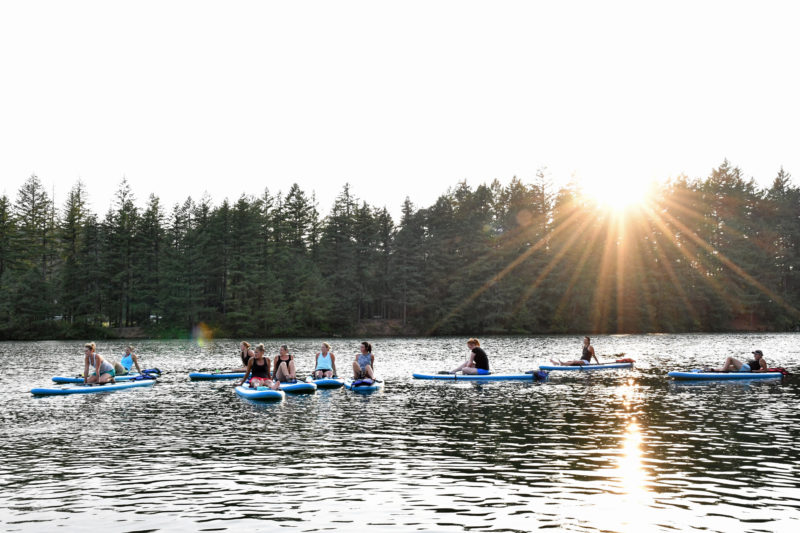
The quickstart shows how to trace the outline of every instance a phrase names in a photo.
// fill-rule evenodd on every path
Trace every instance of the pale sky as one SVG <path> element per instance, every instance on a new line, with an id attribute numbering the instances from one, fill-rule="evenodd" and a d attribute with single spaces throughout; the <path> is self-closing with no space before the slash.
<path id="1" fill-rule="evenodd" d="M 0 191 L 15 199 L 20 184 L 35 172 L 62 205 L 68 190 L 80 177 L 87 185 L 95 212 L 104 214 L 123 176 L 127 177 L 141 206 L 152 191 L 168 206 L 207 191 L 216 202 L 248 193 L 285 191 L 296 181 L 308 194 L 315 190 L 321 211 L 326 212 L 346 181 L 357 196 L 396 215 L 406 195 L 418 206 L 428 206 L 449 187 L 464 179 L 473 186 L 496 178 L 506 184 L 513 175 L 531 181 L 538 167 L 547 166 L 554 183 L 564 183 L 571 176 L 620 188 L 626 180 L 705 176 L 726 157 L 763 185 L 770 184 L 781 165 L 800 180 L 800 91 L 798 9 L 795 2 L 623 2 L 381 1 L 351 2 L 176 2 L 130 2 L 0 2 Z"/>

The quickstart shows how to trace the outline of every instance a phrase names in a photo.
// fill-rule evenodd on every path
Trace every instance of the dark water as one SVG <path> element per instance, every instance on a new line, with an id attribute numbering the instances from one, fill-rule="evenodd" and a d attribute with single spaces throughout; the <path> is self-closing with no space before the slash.
<path id="1" fill-rule="evenodd" d="M 7 531 L 224 531 L 362 531 L 527 531 L 541 529 L 576 531 L 797 531 L 800 525 L 800 396 L 797 377 L 781 381 L 680 385 L 667 380 L 666 371 L 722 362 L 725 356 L 763 349 L 769 363 L 800 371 L 799 335 L 670 335 L 598 337 L 594 342 L 598 354 L 624 352 L 638 361 L 635 370 L 553 375 L 548 383 L 442 383 L 411 380 L 412 370 L 433 371 L 457 365 L 466 353 L 463 339 L 382 339 L 375 342 L 376 368 L 387 384 L 383 392 L 362 396 L 344 390 L 320 391 L 315 396 L 290 396 L 281 404 L 256 404 L 236 397 L 230 382 L 189 382 L 187 372 L 235 365 L 236 341 L 214 341 L 202 347 L 188 341 L 137 342 L 142 363 L 168 371 L 155 387 L 95 395 L 32 398 L 29 388 L 49 385 L 49 377 L 82 372 L 82 342 L 0 343 L 0 488 L 0 530 Z M 551 355 L 566 357 L 580 354 L 579 337 L 485 338 L 484 345 L 497 372 L 532 369 Z M 308 370 L 319 341 L 289 340 L 301 374 Z M 358 342 L 339 339 L 333 344 L 343 370 L 350 367 Z M 100 354 L 121 354 L 123 343 L 100 343 Z M 267 343 L 271 355 L 283 340 Z"/>

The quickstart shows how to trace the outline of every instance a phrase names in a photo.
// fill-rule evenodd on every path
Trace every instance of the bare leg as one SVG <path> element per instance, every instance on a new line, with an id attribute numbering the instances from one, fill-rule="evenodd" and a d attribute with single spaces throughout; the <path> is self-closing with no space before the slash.
<path id="1" fill-rule="evenodd" d="M 553 365 L 558 366 L 566 366 L 559 360 L 551 358 L 550 361 Z"/>
<path id="2" fill-rule="evenodd" d="M 98 381 L 98 377 L 95 375 L 91 375 L 93 376 L 89 376 L 86 381 L 88 383 L 95 383 Z"/>
<path id="3" fill-rule="evenodd" d="M 103 373 L 97 380 L 98 383 L 103 384 L 110 382 L 113 382 L 113 378 L 110 374 L 106 373 Z"/>
<path id="4" fill-rule="evenodd" d="M 353 365 L 354 378 L 352 379 L 356 380 L 360 378 L 361 374 L 361 369 L 357 362 L 354 362 Z"/>
<path id="5" fill-rule="evenodd" d="M 288 366 L 289 372 L 289 377 L 292 381 L 296 380 L 296 374 L 294 360 L 293 360 L 291 361 L 290 361 Z"/>
<path id="6" fill-rule="evenodd" d="M 285 370 L 286 366 L 284 365 L 279 365 L 278 369 L 275 376 L 276 380 L 287 382 L 285 381 L 290 381 L 289 376 Z"/>
<path id="7" fill-rule="evenodd" d="M 724 372 L 730 371 L 732 370 L 739 371 L 743 363 L 740 361 L 732 357 L 727 357 L 723 366 L 721 369 L 715 369 L 715 371 Z"/>
<path id="8" fill-rule="evenodd" d="M 469 363 L 465 362 L 450 372 L 451 373 L 455 374 L 456 373 L 463 370 L 467 365 Z"/>
<path id="9" fill-rule="evenodd" d="M 364 373 L 367 378 L 374 380 L 374 374 L 371 365 L 367 365 L 364 370 Z"/>
<path id="10" fill-rule="evenodd" d="M 323 372 L 323 377 L 327 378 L 331 378 L 333 377 L 333 373 L 332 370 L 327 370 Z"/>
<path id="11" fill-rule="evenodd" d="M 475 375 L 479 372 L 477 372 L 477 368 L 469 366 L 465 366 L 462 370 L 463 375 Z"/>
<path id="12" fill-rule="evenodd" d="M 586 363 L 582 360 L 570 360 L 572 361 L 562 362 L 561 361 L 560 366 L 581 366 Z"/>

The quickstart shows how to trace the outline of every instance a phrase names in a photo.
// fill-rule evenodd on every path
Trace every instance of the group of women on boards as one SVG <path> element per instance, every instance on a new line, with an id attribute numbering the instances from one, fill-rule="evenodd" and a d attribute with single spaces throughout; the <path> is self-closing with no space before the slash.
<path id="1" fill-rule="evenodd" d="M 449 372 L 455 374 L 459 372 L 469 375 L 483 375 L 490 374 L 488 356 L 480 346 L 479 340 L 471 337 L 467 342 L 469 353 L 465 362 Z M 768 366 L 761 350 L 754 350 L 753 359 L 746 362 L 741 361 L 731 356 L 727 357 L 724 364 L 721 368 L 709 368 L 704 370 L 708 372 L 768 372 Z M 580 366 L 592 364 L 592 359 L 598 364 L 603 364 L 598 360 L 589 336 L 583 338 L 582 354 L 580 359 L 563 361 L 555 359 L 550 359 L 551 363 L 558 366 Z"/>
<path id="2" fill-rule="evenodd" d="M 95 383 L 102 384 L 115 381 L 115 377 L 129 374 L 134 365 L 139 373 L 141 373 L 138 359 L 134 351 L 133 346 L 128 346 L 122 359 L 118 362 L 112 362 L 104 358 L 97 352 L 96 345 L 93 341 L 92 343 L 85 344 L 84 350 L 85 354 L 83 375 L 84 383 Z M 90 367 L 95 370 L 90 376 L 89 371 Z"/>
<path id="3" fill-rule="evenodd" d="M 290 354 L 287 344 L 281 345 L 278 353 L 272 361 L 266 355 L 266 350 L 263 344 L 258 344 L 253 351 L 247 341 L 241 341 L 240 346 L 240 356 L 244 367 L 237 370 L 246 373 L 240 382 L 236 382 L 237 387 L 249 381 L 251 387 L 265 386 L 277 390 L 282 382 L 296 382 L 296 368 L 294 356 Z M 312 379 L 334 378 L 337 374 L 336 367 L 336 360 L 329 343 L 323 341 L 320 351 L 316 354 L 314 369 L 312 373 Z M 353 363 L 353 380 L 368 378 L 374 380 L 374 357 L 371 344 L 365 340 L 359 346 L 360 353 L 356 357 Z"/>
<path id="4" fill-rule="evenodd" d="M 278 353 L 272 362 L 265 354 L 265 345 L 259 343 L 253 351 L 247 341 L 241 341 L 240 346 L 240 356 L 244 367 L 236 371 L 245 372 L 244 378 L 236 385 L 241 385 L 249 380 L 252 387 L 266 386 L 278 390 L 281 382 L 296 382 L 296 369 L 294 358 L 290 353 L 287 345 L 281 345 Z M 114 381 L 116 376 L 128 374 L 134 366 L 141 373 L 138 359 L 132 346 L 127 347 L 121 361 L 112 363 L 97 353 L 96 344 L 92 342 L 85 345 L 84 382 L 102 384 Z M 484 375 L 490 373 L 488 357 L 477 338 L 470 338 L 467 342 L 469 353 L 466 361 L 450 372 L 454 374 L 460 372 L 472 375 Z M 710 368 L 705 371 L 720 372 L 766 372 L 768 367 L 761 350 L 754 350 L 754 359 L 746 362 L 728 356 L 722 368 Z M 374 357 L 371 344 L 365 340 L 359 346 L 360 352 L 353 363 L 353 379 L 374 379 Z M 329 343 L 323 342 L 316 357 L 312 379 L 332 378 L 336 375 L 335 357 Z M 563 366 L 570 366 L 590 364 L 592 359 L 600 365 L 588 336 L 584 338 L 581 358 L 569 361 L 551 359 L 551 363 Z M 93 373 L 89 374 L 89 368 L 95 369 Z"/>

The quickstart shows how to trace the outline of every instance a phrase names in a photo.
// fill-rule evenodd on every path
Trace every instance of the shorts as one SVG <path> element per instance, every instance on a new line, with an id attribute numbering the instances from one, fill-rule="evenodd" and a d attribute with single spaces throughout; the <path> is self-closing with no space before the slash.
<path id="1" fill-rule="evenodd" d="M 115 377 L 116 373 L 114 369 L 112 368 L 111 370 L 105 371 L 100 374 L 101 375 L 105 374 L 109 374 L 112 378 Z M 97 374 L 98 373 L 94 372 L 89 375 L 93 376 L 97 376 Z"/>
<path id="2" fill-rule="evenodd" d="M 489 370 L 478 368 L 476 368 L 477 375 L 487 375 L 491 373 Z"/>
<path id="3" fill-rule="evenodd" d="M 752 370 L 750 366 L 746 363 L 743 363 L 739 370 L 737 371 L 742 372 L 751 372 Z"/>

